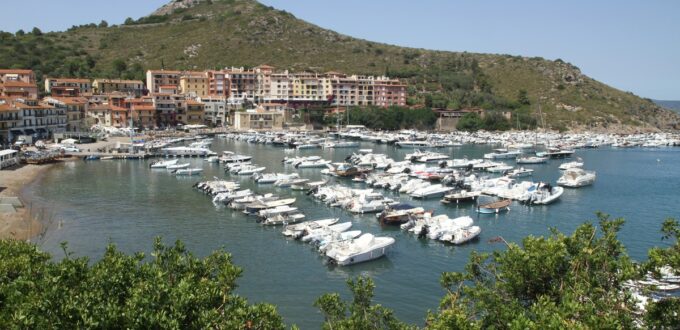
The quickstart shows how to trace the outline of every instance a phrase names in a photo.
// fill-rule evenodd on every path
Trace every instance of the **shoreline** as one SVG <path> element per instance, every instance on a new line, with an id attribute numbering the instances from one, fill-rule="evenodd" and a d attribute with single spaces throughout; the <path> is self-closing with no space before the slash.
<path id="1" fill-rule="evenodd" d="M 0 197 L 18 197 L 23 206 L 16 208 L 16 212 L 12 213 L 0 213 L 0 239 L 13 239 L 26 241 L 30 241 L 44 233 L 45 230 L 49 229 L 49 224 L 42 223 L 44 219 L 39 219 L 37 216 L 40 210 L 33 202 L 33 196 L 27 191 L 30 187 L 41 180 L 49 169 L 54 167 L 56 163 L 37 165 L 28 164 L 11 170 L 4 170 L 0 171 L 0 177 L 1 187 L 6 188 L 0 192 Z"/>

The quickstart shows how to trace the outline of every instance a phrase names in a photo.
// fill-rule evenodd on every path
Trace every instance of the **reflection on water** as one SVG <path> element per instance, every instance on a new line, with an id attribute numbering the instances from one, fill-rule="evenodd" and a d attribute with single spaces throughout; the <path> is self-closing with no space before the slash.
<path id="1" fill-rule="evenodd" d="M 395 237 L 396 243 L 386 258 L 349 267 L 339 267 L 327 264 L 324 257 L 306 244 L 284 238 L 278 228 L 264 227 L 240 212 L 212 205 L 211 198 L 191 188 L 200 177 L 176 177 L 164 170 L 150 170 L 148 161 L 130 160 L 90 162 L 75 161 L 63 164 L 48 172 L 41 185 L 32 188 L 38 203 L 47 206 L 63 220 L 63 226 L 50 233 L 43 247 L 57 256 L 63 255 L 58 244 L 65 240 L 76 255 L 97 258 L 102 255 L 106 244 L 112 241 L 124 252 L 151 251 L 154 236 L 162 236 L 167 244 L 181 238 L 196 255 L 206 255 L 222 246 L 233 255 L 234 262 L 244 268 L 244 276 L 239 282 L 238 292 L 253 301 L 267 301 L 276 304 L 288 323 L 294 323 L 304 328 L 318 328 L 323 316 L 311 305 L 317 297 L 328 292 L 338 292 L 347 298 L 346 280 L 357 275 L 369 275 L 376 281 L 376 301 L 394 310 L 401 319 L 422 325 L 426 310 L 436 308 L 443 292 L 439 285 L 441 272 L 462 270 L 471 251 L 487 252 L 503 248 L 504 244 L 489 244 L 488 239 L 498 236 L 518 243 L 526 234 L 546 235 L 552 226 L 568 233 L 585 221 L 595 219 L 594 212 L 600 210 L 628 219 L 620 235 L 633 258 L 643 259 L 649 247 L 660 243 L 659 227 L 662 221 L 669 216 L 680 217 L 676 204 L 680 197 L 680 149 L 661 149 L 653 150 L 626 149 L 579 150 L 576 154 L 584 159 L 587 169 L 598 171 L 598 180 L 591 188 L 567 189 L 558 202 L 548 206 L 529 206 L 513 203 L 509 212 L 498 214 L 476 214 L 473 204 L 443 205 L 436 199 L 416 200 L 391 192 L 384 192 L 390 197 L 455 217 L 470 215 L 482 229 L 480 239 L 462 246 L 454 246 L 415 237 L 394 227 L 381 226 L 373 214 L 353 215 L 338 209 L 331 209 L 300 192 L 266 185 L 256 185 L 247 176 L 226 176 L 221 166 L 198 159 L 184 159 L 194 167 L 203 167 L 203 179 L 228 177 L 241 183 L 243 188 L 298 198 L 297 205 L 309 220 L 334 217 L 353 222 L 353 229 Z M 211 148 L 216 151 L 229 150 L 254 156 L 253 162 L 268 167 L 267 172 L 294 172 L 294 167 L 280 163 L 285 156 L 304 155 L 319 155 L 337 162 L 343 160 L 352 150 L 306 150 L 293 154 L 270 146 L 216 140 Z M 558 160 L 544 165 L 525 166 L 535 169 L 533 179 L 554 182 L 559 177 Z M 443 151 L 455 156 L 481 157 L 491 146 L 465 146 Z M 399 160 L 412 150 L 395 149 L 391 146 L 362 143 L 361 148 L 371 148 Z M 317 180 L 321 179 L 318 169 L 300 169 L 301 177 Z M 345 185 L 362 186 L 342 180 Z"/>

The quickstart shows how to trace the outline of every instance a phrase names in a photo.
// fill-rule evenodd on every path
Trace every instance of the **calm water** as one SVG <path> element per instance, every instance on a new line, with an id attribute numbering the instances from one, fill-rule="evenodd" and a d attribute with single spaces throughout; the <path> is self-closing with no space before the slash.
<path id="1" fill-rule="evenodd" d="M 372 276 L 376 284 L 376 301 L 394 310 L 402 320 L 421 325 L 427 310 L 436 308 L 443 292 L 438 283 L 441 272 L 462 270 L 471 251 L 489 251 L 503 247 L 487 240 L 501 234 L 506 240 L 517 241 L 528 234 L 545 235 L 552 226 L 568 233 L 585 221 L 595 219 L 594 213 L 600 210 L 628 220 L 620 236 L 634 259 L 645 259 L 647 248 L 660 244 L 660 224 L 666 217 L 680 217 L 680 149 L 635 149 L 619 150 L 606 148 L 597 150 L 579 150 L 576 154 L 584 159 L 587 169 L 597 171 L 598 179 L 594 186 L 566 191 L 558 202 L 549 206 L 529 207 L 513 203 L 510 213 L 499 215 L 476 215 L 471 206 L 457 208 L 440 204 L 437 199 L 422 201 L 394 195 L 400 199 L 454 217 L 470 214 L 482 229 L 481 240 L 457 248 L 428 240 L 420 240 L 393 227 L 382 228 L 372 215 L 354 216 L 341 210 L 328 208 L 301 193 L 265 185 L 256 186 L 249 178 L 231 177 L 242 182 L 242 187 L 298 197 L 297 206 L 311 219 L 335 217 L 353 221 L 354 229 L 395 237 L 397 241 L 387 258 L 344 268 L 328 266 L 310 246 L 285 239 L 278 228 L 265 228 L 255 223 L 254 219 L 228 209 L 213 207 L 210 198 L 191 188 L 198 178 L 177 178 L 161 170 L 149 170 L 148 161 L 126 161 L 72 162 L 57 166 L 49 172 L 41 183 L 31 188 L 39 204 L 47 206 L 63 223 L 47 236 L 43 248 L 61 257 L 60 242 L 67 241 L 72 252 L 79 256 L 100 257 L 107 243 L 112 242 L 125 252 L 150 251 L 154 236 L 162 236 L 167 244 L 179 238 L 197 255 L 203 256 L 221 247 L 232 253 L 235 263 L 244 268 L 244 276 L 239 281 L 238 292 L 253 302 L 266 301 L 276 304 L 287 322 L 306 328 L 318 328 L 323 316 L 311 305 L 317 297 L 326 292 L 338 292 L 349 298 L 345 282 L 348 278 L 362 274 Z M 229 150 L 254 156 L 254 162 L 268 167 L 267 172 L 290 172 L 296 169 L 281 164 L 285 150 L 268 146 L 216 140 L 211 148 L 215 151 Z M 554 182 L 559 177 L 558 160 L 547 164 L 531 166 L 536 170 L 533 179 Z M 464 146 L 446 151 L 458 157 L 480 157 L 492 147 Z M 219 165 L 192 158 L 191 163 L 204 168 L 204 178 L 227 177 Z M 336 161 L 344 159 L 353 149 L 303 151 L 297 154 L 308 155 L 318 154 Z M 366 143 L 362 147 L 389 154 L 395 159 L 402 159 L 407 150 Z M 318 169 L 299 170 L 301 176 L 312 179 L 320 178 Z"/>

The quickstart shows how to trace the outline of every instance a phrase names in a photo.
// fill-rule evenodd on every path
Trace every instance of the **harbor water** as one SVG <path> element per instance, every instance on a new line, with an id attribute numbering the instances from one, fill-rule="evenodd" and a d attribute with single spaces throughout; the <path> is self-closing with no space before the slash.
<path id="1" fill-rule="evenodd" d="M 462 271 L 471 251 L 486 252 L 505 248 L 502 244 L 488 242 L 498 235 L 509 241 L 520 242 L 526 235 L 547 235 L 552 226 L 568 234 L 585 221 L 596 221 L 595 211 L 601 211 L 627 220 L 620 237 L 634 259 L 643 260 L 649 247 L 661 245 L 660 224 L 668 217 L 680 218 L 680 148 L 630 149 L 601 148 L 577 150 L 576 155 L 585 161 L 585 169 L 597 171 L 597 180 L 593 186 L 566 190 L 558 202 L 547 206 L 527 206 L 513 202 L 510 212 L 498 215 L 477 215 L 473 204 L 443 205 L 438 199 L 414 200 L 405 195 L 379 190 L 392 198 L 454 217 L 470 215 L 482 229 L 479 240 L 458 247 L 415 237 L 395 227 L 382 227 L 373 214 L 356 215 L 321 204 L 302 192 L 256 184 L 249 178 L 225 174 L 221 164 L 208 163 L 199 158 L 186 159 L 192 166 L 204 168 L 203 176 L 175 177 L 163 169 L 149 169 L 149 160 L 73 161 L 54 166 L 41 181 L 29 188 L 35 204 L 48 210 L 47 217 L 57 219 L 42 243 L 42 248 L 58 257 L 63 256 L 60 243 L 65 241 L 75 256 L 88 256 L 94 261 L 103 254 L 108 243 L 114 243 L 124 252 L 150 251 L 154 237 L 161 236 L 167 245 L 181 239 L 195 255 L 204 256 L 217 249 L 223 248 L 232 254 L 234 262 L 244 269 L 237 292 L 253 302 L 269 302 L 277 305 L 287 324 L 296 324 L 304 329 L 318 328 L 323 317 L 312 304 L 322 293 L 337 292 L 349 299 L 346 280 L 359 275 L 369 275 L 376 282 L 375 301 L 394 310 L 399 319 L 422 326 L 427 310 L 435 310 L 444 292 L 438 284 L 442 271 Z M 353 222 L 353 228 L 381 236 L 393 236 L 396 242 L 386 257 L 371 262 L 345 267 L 331 266 L 310 245 L 284 238 L 279 227 L 262 227 L 252 218 L 232 209 L 215 207 L 208 196 L 192 188 L 195 182 L 214 178 L 239 180 L 243 188 L 297 198 L 296 206 L 305 214 L 307 220 L 336 217 Z M 281 148 L 237 141 L 215 139 L 211 149 L 219 153 L 225 150 L 253 156 L 252 162 L 268 168 L 265 172 L 298 172 L 302 178 L 322 179 L 318 169 L 296 169 L 280 162 L 285 156 L 316 155 L 338 162 L 357 149 L 310 149 L 290 153 Z M 525 166 L 535 169 L 534 175 L 523 180 L 555 182 L 560 175 L 559 160 L 551 160 L 546 164 Z M 454 157 L 480 158 L 493 146 L 465 145 L 461 147 L 436 150 Z M 361 146 L 400 160 L 412 150 L 385 145 L 362 142 Z M 359 189 L 363 186 L 346 179 L 330 179 Z"/>

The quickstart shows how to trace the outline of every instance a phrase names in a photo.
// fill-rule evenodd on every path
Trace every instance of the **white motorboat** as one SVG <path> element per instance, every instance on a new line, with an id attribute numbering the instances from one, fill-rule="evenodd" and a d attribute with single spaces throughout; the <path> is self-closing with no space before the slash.
<path id="1" fill-rule="evenodd" d="M 299 178 L 299 175 L 296 173 L 289 174 L 283 173 L 267 173 L 265 174 L 257 173 L 252 176 L 258 184 L 268 184 L 275 183 L 281 180 L 293 180 Z"/>
<path id="2" fill-rule="evenodd" d="M 279 197 L 273 194 L 269 193 L 268 194 L 260 195 L 254 196 L 256 195 L 249 194 L 245 196 L 238 198 L 232 198 L 231 203 L 230 201 L 229 207 L 233 209 L 240 210 L 244 209 L 247 205 L 251 203 L 260 202 L 264 203 L 280 199 Z"/>
<path id="3" fill-rule="evenodd" d="M 457 245 L 465 243 L 474 239 L 480 235 L 482 229 L 478 226 L 471 226 L 469 227 L 461 228 L 454 231 L 451 235 L 447 235 L 443 236 L 440 240 L 449 242 Z"/>
<path id="4" fill-rule="evenodd" d="M 468 191 L 464 190 L 459 192 L 451 194 L 445 195 L 441 202 L 445 204 L 450 204 L 455 202 L 457 204 L 468 201 L 473 201 L 481 195 L 481 191 Z"/>
<path id="5" fill-rule="evenodd" d="M 503 164 L 499 164 L 501 165 L 498 165 L 486 168 L 486 171 L 492 173 L 503 173 L 509 171 L 513 169 L 513 166 Z"/>
<path id="6" fill-rule="evenodd" d="M 253 165 L 251 166 L 247 166 L 240 168 L 236 174 L 241 176 L 250 175 L 257 173 L 263 172 L 266 168 L 267 167 L 258 167 Z"/>
<path id="7" fill-rule="evenodd" d="M 201 168 L 188 168 L 184 169 L 178 169 L 174 171 L 174 174 L 178 176 L 187 176 L 198 175 L 202 173 L 203 169 Z"/>
<path id="8" fill-rule="evenodd" d="M 276 225 L 293 224 L 298 223 L 304 219 L 305 215 L 301 213 L 296 213 L 292 214 L 280 214 L 273 216 L 268 217 L 260 224 L 272 226 Z"/>
<path id="9" fill-rule="evenodd" d="M 582 169 L 578 168 L 572 168 L 565 171 L 563 175 L 557 180 L 557 184 L 561 186 L 573 188 L 581 187 L 593 184 L 596 178 L 596 173 L 591 171 L 586 171 Z"/>
<path id="10" fill-rule="evenodd" d="M 533 169 L 529 169 L 522 167 L 518 168 L 511 171 L 507 173 L 508 176 L 514 178 L 529 176 L 533 175 L 534 170 Z"/>
<path id="11" fill-rule="evenodd" d="M 343 266 L 350 265 L 375 259 L 384 256 L 391 245 L 395 243 L 395 239 L 391 237 L 375 237 L 374 235 L 366 233 L 357 238 L 343 244 L 339 244 L 334 246 L 325 253 L 330 258 L 337 264 Z"/>
<path id="12" fill-rule="evenodd" d="M 433 147 L 431 143 L 427 141 L 400 141 L 395 143 L 398 147 L 407 148 L 428 148 Z"/>
<path id="13" fill-rule="evenodd" d="M 490 153 L 484 154 L 483 158 L 486 159 L 490 159 L 494 160 L 499 159 L 514 159 L 518 157 L 521 153 L 521 151 L 517 150 L 511 150 L 505 149 L 499 148 L 501 149 L 494 149 L 492 153 Z"/>
<path id="14" fill-rule="evenodd" d="M 554 202 L 564 193 L 564 188 L 560 187 L 552 187 L 550 184 L 539 183 L 535 184 L 528 189 L 528 196 L 526 200 L 528 203 L 538 205 L 546 205 Z"/>
<path id="15" fill-rule="evenodd" d="M 546 163 L 548 159 L 548 157 L 543 157 L 531 156 L 529 157 L 521 157 L 517 158 L 517 164 L 539 164 Z"/>
<path id="16" fill-rule="evenodd" d="M 419 198 L 423 198 L 440 197 L 455 189 L 453 188 L 444 186 L 440 184 L 436 184 L 428 186 L 416 190 L 410 193 L 411 197 Z"/>
<path id="17" fill-rule="evenodd" d="M 324 168 L 331 164 L 331 161 L 327 160 L 320 159 L 318 160 L 311 160 L 313 161 L 306 160 L 296 164 L 295 167 L 298 168 Z"/>
<path id="18" fill-rule="evenodd" d="M 329 235 L 320 237 L 314 240 L 318 245 L 318 250 L 321 252 L 325 252 L 329 248 L 336 244 L 350 240 L 356 238 L 361 235 L 362 231 L 360 230 L 354 230 L 350 231 L 346 231 L 341 233 L 333 233 Z"/>
<path id="19" fill-rule="evenodd" d="M 559 169 L 562 170 L 566 170 L 574 168 L 581 168 L 585 165 L 584 164 L 583 162 L 575 161 L 571 161 L 573 162 L 568 162 L 560 164 Z"/>
<path id="20" fill-rule="evenodd" d="M 189 167 L 190 165 L 190 163 L 183 163 L 179 164 L 175 163 L 176 164 L 168 165 L 166 167 L 167 170 L 171 170 L 184 169 Z"/>
<path id="21" fill-rule="evenodd" d="M 289 205 L 281 205 L 283 206 L 278 206 L 273 208 L 265 209 L 258 212 L 258 216 L 265 218 L 270 217 L 281 214 L 290 214 L 298 211 L 298 207 L 292 207 Z"/>
<path id="22" fill-rule="evenodd" d="M 207 156 L 215 154 L 214 152 L 206 148 L 202 147 L 185 147 L 181 146 L 179 147 L 169 147 L 160 149 L 164 155 L 169 156 Z"/>
<path id="23" fill-rule="evenodd" d="M 351 228 L 352 224 L 349 220 L 348 222 L 339 223 L 324 227 L 314 229 L 310 229 L 306 230 L 304 235 L 300 239 L 304 242 L 309 242 L 329 235 L 333 233 L 340 233 L 346 231 Z"/>
<path id="24" fill-rule="evenodd" d="M 176 159 L 172 159 L 174 160 L 161 160 L 153 162 L 150 164 L 150 168 L 165 168 L 168 166 L 177 164 L 178 160 Z"/>
<path id="25" fill-rule="evenodd" d="M 304 231 L 308 230 L 312 230 L 317 228 L 326 227 L 334 224 L 338 222 L 340 218 L 327 218 L 329 219 L 314 220 L 286 226 L 282 232 L 284 236 L 297 237 L 301 235 Z"/>
<path id="26" fill-rule="evenodd" d="M 287 199 L 282 199 L 271 201 L 262 202 L 260 201 L 254 202 L 245 206 L 244 213 L 249 214 L 255 214 L 261 210 L 273 208 L 281 206 L 290 205 L 296 202 L 296 198 L 289 198 Z"/>
<path id="27" fill-rule="evenodd" d="M 220 159 L 218 156 L 210 156 L 206 158 L 203 160 L 210 163 L 219 163 Z"/>
<path id="28" fill-rule="evenodd" d="M 237 163 L 250 161 L 252 158 L 252 156 L 238 155 L 231 153 L 227 154 L 226 150 L 224 155 L 219 160 L 223 163 Z"/>

